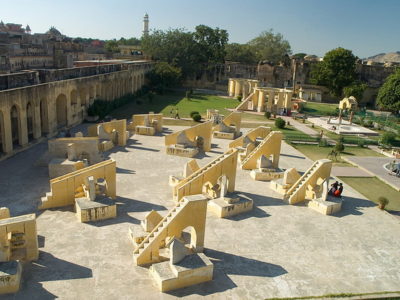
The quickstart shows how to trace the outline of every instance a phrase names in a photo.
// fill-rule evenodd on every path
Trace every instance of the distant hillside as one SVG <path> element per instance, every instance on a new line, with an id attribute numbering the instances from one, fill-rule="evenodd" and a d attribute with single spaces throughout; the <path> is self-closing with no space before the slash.
<path id="1" fill-rule="evenodd" d="M 396 51 L 398 52 L 386 53 L 381 53 L 374 56 L 369 57 L 365 60 L 370 60 L 376 62 L 382 63 L 389 62 L 396 62 L 400 63 L 400 51 Z"/>

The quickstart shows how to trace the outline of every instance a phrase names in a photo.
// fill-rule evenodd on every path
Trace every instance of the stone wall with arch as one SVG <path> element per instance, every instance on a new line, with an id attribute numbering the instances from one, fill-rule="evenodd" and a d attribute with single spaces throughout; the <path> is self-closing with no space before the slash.
<path id="1" fill-rule="evenodd" d="M 143 77 L 153 66 L 153 62 L 132 62 L 123 66 L 122 70 L 105 74 L 51 82 L 18 88 L 0 91 L 0 159 L 14 154 L 17 150 L 28 146 L 43 137 L 50 137 L 55 135 L 61 130 L 77 125 L 84 120 L 88 106 L 97 98 L 110 101 L 140 89 L 144 83 Z M 135 82 L 134 78 L 143 79 Z"/>

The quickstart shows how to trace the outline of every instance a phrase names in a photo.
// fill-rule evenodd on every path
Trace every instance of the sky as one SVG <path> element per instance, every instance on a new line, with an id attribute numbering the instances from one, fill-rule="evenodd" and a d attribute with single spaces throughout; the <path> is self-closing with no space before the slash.
<path id="1" fill-rule="evenodd" d="M 170 28 L 184 28 L 191 31 L 199 24 L 226 29 L 229 34 L 229 42 L 245 43 L 259 35 L 262 31 L 272 29 L 277 33 L 281 33 L 291 46 L 293 54 L 302 52 L 322 56 L 328 51 L 340 46 L 350 50 L 361 59 L 381 53 L 400 51 L 400 0 L 246 0 L 141 0 L 12 0 L 0 0 L 0 19 L 6 23 L 29 24 L 33 33 L 43 33 L 53 26 L 69 37 L 87 37 L 104 39 L 140 37 L 143 29 L 143 16 L 147 11 L 150 21 L 150 29 L 166 30 Z"/>

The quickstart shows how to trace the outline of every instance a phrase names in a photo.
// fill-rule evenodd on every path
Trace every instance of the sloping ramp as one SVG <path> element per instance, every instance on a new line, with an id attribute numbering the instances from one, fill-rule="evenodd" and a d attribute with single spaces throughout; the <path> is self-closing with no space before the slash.
<path id="1" fill-rule="evenodd" d="M 267 157 L 273 156 L 272 163 L 274 168 L 278 168 L 280 152 L 281 148 L 282 134 L 280 131 L 271 131 L 268 135 L 247 157 L 243 160 L 241 168 L 244 170 L 252 170 L 257 168 L 257 159 L 263 155 Z"/>
<path id="2" fill-rule="evenodd" d="M 332 162 L 327 159 L 322 159 L 314 162 L 311 166 L 298 180 L 288 191 L 285 195 L 284 199 L 288 201 L 289 204 L 295 204 L 304 201 L 306 196 L 306 190 L 309 185 L 315 186 L 319 178 L 322 178 L 324 180 L 328 179 L 330 176 L 332 166 Z"/>
<path id="3" fill-rule="evenodd" d="M 159 249 L 164 246 L 167 238 L 180 237 L 182 232 L 186 227 L 191 226 L 193 227 L 191 238 L 191 246 L 192 250 L 199 252 L 203 251 L 207 205 L 207 198 L 202 195 L 194 195 L 185 197 L 180 201 L 175 206 L 146 237 L 138 247 L 134 250 L 133 254 L 134 260 L 137 265 L 144 265 L 160 261 L 159 253 Z"/>
<path id="4" fill-rule="evenodd" d="M 235 109 L 235 110 L 240 111 L 250 110 L 248 109 L 248 105 L 254 95 L 254 91 L 253 93 L 250 93 L 248 97 L 243 100 Z"/>

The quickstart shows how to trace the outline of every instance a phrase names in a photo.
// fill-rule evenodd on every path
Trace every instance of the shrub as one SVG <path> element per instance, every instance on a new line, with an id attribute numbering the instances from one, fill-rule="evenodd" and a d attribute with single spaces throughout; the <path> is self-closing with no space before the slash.
<path id="1" fill-rule="evenodd" d="M 193 118 L 193 115 L 197 115 L 196 114 L 200 115 L 201 114 L 197 111 L 191 111 L 190 113 L 190 117 Z"/>
<path id="2" fill-rule="evenodd" d="M 241 101 L 242 99 L 242 95 L 238 95 L 237 98 L 238 101 Z"/>
<path id="3" fill-rule="evenodd" d="M 378 198 L 378 202 L 381 209 L 384 209 L 385 207 L 389 202 L 389 200 L 385 197 L 382 196 Z"/>
<path id="4" fill-rule="evenodd" d="M 271 112 L 266 111 L 264 115 L 267 119 L 270 119 L 271 115 Z"/>
<path id="5" fill-rule="evenodd" d="M 360 138 L 357 142 L 357 145 L 362 148 L 364 148 L 366 145 L 366 141 L 365 140 Z"/>
<path id="6" fill-rule="evenodd" d="M 283 119 L 279 117 L 279 119 L 278 117 L 275 121 L 275 127 L 279 128 L 280 129 L 286 128 L 285 127 L 286 123 Z"/>
<path id="7" fill-rule="evenodd" d="M 201 118 L 201 115 L 197 113 L 193 115 L 192 114 L 192 119 L 197 122 L 200 122 Z"/>
<path id="8" fill-rule="evenodd" d="M 322 139 L 320 138 L 318 145 L 320 147 L 328 147 L 329 145 L 328 141 L 326 140 L 328 139 L 322 138 Z"/>
<path id="9" fill-rule="evenodd" d="M 343 143 L 339 141 L 335 146 L 335 150 L 340 153 L 341 152 L 343 152 L 345 148 Z"/>
<path id="10" fill-rule="evenodd" d="M 384 145 L 390 145 L 390 146 L 394 144 L 396 140 L 396 134 L 392 132 L 384 132 L 381 137 L 379 142 Z"/>
<path id="11" fill-rule="evenodd" d="M 344 143 L 344 137 L 341 135 L 339 135 L 338 142 L 340 143 Z"/>
<path id="12" fill-rule="evenodd" d="M 186 91 L 186 98 L 189 99 L 191 98 L 191 94 L 190 91 Z"/>

